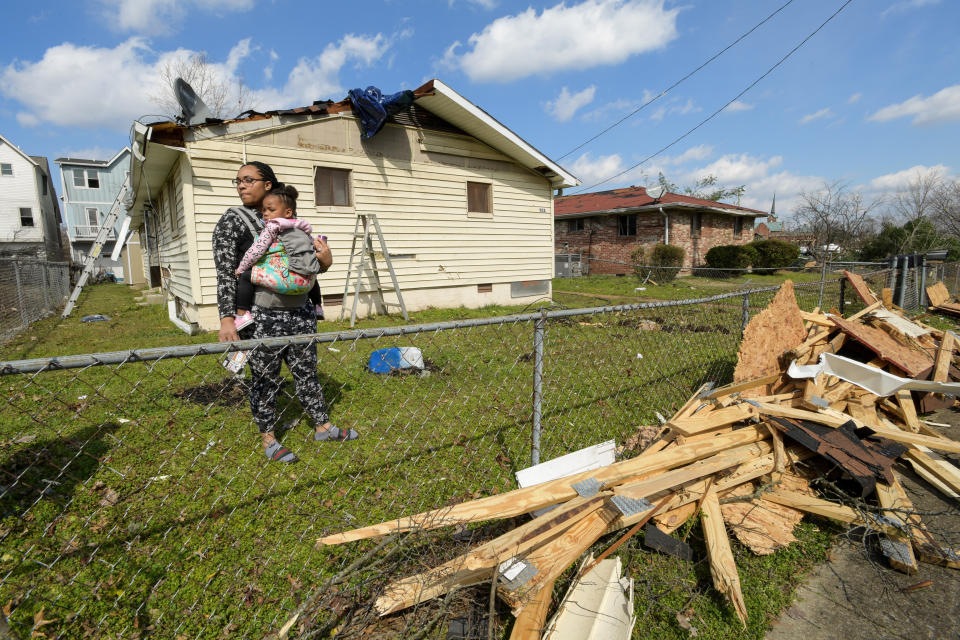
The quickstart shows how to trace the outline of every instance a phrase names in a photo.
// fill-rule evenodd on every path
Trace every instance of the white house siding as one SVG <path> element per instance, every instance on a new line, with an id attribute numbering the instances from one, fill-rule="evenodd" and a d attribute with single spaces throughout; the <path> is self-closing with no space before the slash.
<path id="1" fill-rule="evenodd" d="M 22 243 L 43 243 L 43 219 L 39 195 L 38 175 L 36 166 L 8 144 L 0 142 L 0 163 L 12 165 L 13 176 L 0 176 L 0 243 L 9 243 L 8 247 L 16 246 L 22 248 Z M 30 208 L 34 219 L 34 227 L 22 227 L 20 220 L 19 208 Z M 42 245 L 35 248 L 40 254 L 44 253 Z M 52 185 L 48 184 L 48 189 L 53 189 Z M 4 246 L 0 245 L 0 251 L 4 250 Z"/>
<path id="2" fill-rule="evenodd" d="M 225 209 L 239 203 L 231 181 L 244 158 L 270 163 L 280 179 L 294 185 L 300 192 L 298 215 L 312 223 L 315 232 L 327 235 L 334 253 L 334 267 L 320 279 L 325 296 L 343 293 L 356 213 L 377 213 L 390 254 L 413 254 L 413 258 L 395 258 L 393 262 L 406 304 L 412 310 L 432 306 L 481 306 L 489 304 L 523 304 L 537 297 L 511 298 L 510 282 L 551 279 L 553 267 L 552 191 L 549 181 L 472 138 L 389 124 L 371 140 L 361 142 L 356 121 L 347 117 L 330 117 L 248 137 L 245 142 L 221 138 L 187 143 L 192 180 L 196 257 L 200 284 L 198 306 L 186 314 L 206 328 L 217 326 L 215 271 L 211 243 L 212 230 Z M 351 170 L 352 207 L 314 207 L 313 174 L 317 165 Z M 490 182 L 493 190 L 493 214 L 467 214 L 466 181 Z M 492 293 L 478 293 L 477 284 L 493 284 Z M 371 312 L 370 300 L 361 297 L 363 313 Z M 387 287 L 390 275 L 382 270 L 381 279 Z M 372 288 L 368 274 L 363 289 Z"/>
<path id="3" fill-rule="evenodd" d="M 182 303 L 193 305 L 195 300 L 191 276 L 191 248 L 188 242 L 188 236 L 184 221 L 183 178 L 181 164 L 188 162 L 184 156 L 173 167 L 156 198 L 155 219 L 159 251 L 159 261 L 165 288 Z"/>

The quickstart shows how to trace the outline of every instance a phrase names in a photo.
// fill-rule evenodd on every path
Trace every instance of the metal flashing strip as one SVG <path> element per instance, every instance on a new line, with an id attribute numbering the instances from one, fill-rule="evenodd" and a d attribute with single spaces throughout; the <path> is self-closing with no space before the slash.
<path id="1" fill-rule="evenodd" d="M 715 387 L 716 383 L 712 381 L 708 381 L 704 386 L 702 390 L 697 397 L 701 399 L 710 394 Z"/>
<path id="2" fill-rule="evenodd" d="M 615 495 L 610 500 L 624 516 L 630 516 L 653 508 L 653 505 L 645 499 L 636 499 L 625 496 Z"/>
<path id="3" fill-rule="evenodd" d="M 511 590 L 517 590 L 529 581 L 539 570 L 530 562 L 517 558 L 511 558 L 501 563 L 498 567 L 501 583 L 507 588 Z"/>
<path id="4" fill-rule="evenodd" d="M 571 486 L 581 497 L 588 498 L 594 496 L 602 488 L 602 484 L 594 477 L 592 477 L 573 484 Z"/>
<path id="5" fill-rule="evenodd" d="M 825 409 L 829 408 L 830 404 L 828 401 L 821 397 L 816 395 L 811 395 L 809 399 L 810 403 L 811 403 L 818 407 Z"/>

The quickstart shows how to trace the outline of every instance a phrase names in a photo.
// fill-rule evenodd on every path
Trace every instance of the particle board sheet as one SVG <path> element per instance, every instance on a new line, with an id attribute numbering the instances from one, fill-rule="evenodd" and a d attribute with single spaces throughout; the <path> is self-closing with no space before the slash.
<path id="1" fill-rule="evenodd" d="M 866 282 L 860 275 L 845 270 L 842 272 L 860 299 L 867 305 L 873 304 L 879 299 L 869 288 Z"/>
<path id="2" fill-rule="evenodd" d="M 894 365 L 905 372 L 910 378 L 923 378 L 933 368 L 934 360 L 927 354 L 902 344 L 883 331 L 856 321 L 833 318 L 836 325 L 846 334 L 864 345 L 873 351 L 884 361 Z"/>
<path id="3" fill-rule="evenodd" d="M 937 283 L 926 288 L 926 292 L 931 305 L 935 307 L 939 307 L 951 301 L 951 297 L 943 282 L 937 282 Z"/>
<path id="4" fill-rule="evenodd" d="M 771 303 L 763 310 L 750 319 L 745 330 L 738 354 L 737 364 L 734 373 L 734 382 L 739 382 L 782 372 L 779 356 L 784 352 L 796 348 L 806 339 L 806 332 L 795 296 L 793 282 L 787 279 L 783 284 Z M 744 396 L 766 395 L 771 392 L 768 385 L 744 392 Z"/>

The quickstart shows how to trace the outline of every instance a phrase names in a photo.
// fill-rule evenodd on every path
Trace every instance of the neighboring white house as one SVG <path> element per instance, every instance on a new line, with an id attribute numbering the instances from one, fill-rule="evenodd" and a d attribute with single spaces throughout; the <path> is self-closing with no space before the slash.
<path id="1" fill-rule="evenodd" d="M 152 250 L 147 258 L 159 267 L 179 320 L 213 330 L 219 325 L 216 301 L 216 279 L 211 243 L 212 230 L 226 208 L 240 204 L 232 181 L 243 161 L 261 160 L 271 165 L 280 180 L 295 185 L 300 193 L 298 215 L 312 223 L 316 232 L 327 235 L 334 254 L 334 267 L 320 279 L 326 305 L 341 304 L 354 225 L 358 214 L 377 214 L 408 308 L 526 304 L 550 295 L 553 270 L 553 190 L 578 185 L 577 179 L 474 104 L 436 79 L 415 90 L 412 107 L 391 117 L 377 135 L 364 141 L 350 101 L 316 103 L 309 107 L 256 114 L 242 119 L 186 127 L 169 122 L 134 126 L 132 172 L 134 203 L 130 211 L 133 228 L 140 228 Z M 364 275 L 360 305 L 365 315 L 374 311 L 369 272 Z"/>
<path id="2" fill-rule="evenodd" d="M 111 209 L 129 172 L 130 166 L 130 148 L 124 148 L 107 161 L 73 158 L 57 158 L 56 162 L 60 168 L 64 217 L 70 241 L 71 255 L 74 262 L 82 264 L 90 253 L 101 226 Z M 112 274 L 120 281 L 135 285 L 144 284 L 144 274 L 138 236 L 134 234 L 129 238 L 117 238 L 122 231 L 122 217 L 115 222 L 96 262 L 100 270 Z M 116 261 L 110 258 L 117 242 L 127 241 Z"/>
<path id="3" fill-rule="evenodd" d="M 64 241 L 60 231 L 60 213 L 46 157 L 28 155 L 0 135 L 0 257 L 16 257 L 55 261 L 65 260 Z"/>

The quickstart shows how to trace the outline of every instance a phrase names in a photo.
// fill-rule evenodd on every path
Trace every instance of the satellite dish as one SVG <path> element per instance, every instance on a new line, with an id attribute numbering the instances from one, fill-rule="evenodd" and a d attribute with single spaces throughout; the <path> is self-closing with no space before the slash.
<path id="1" fill-rule="evenodd" d="M 181 78 L 177 77 L 174 83 L 174 89 L 177 100 L 182 110 L 180 115 L 177 119 L 179 123 L 188 126 L 206 123 L 207 119 L 213 118 L 212 114 L 207 106 L 188 83 Z"/>
<path id="2" fill-rule="evenodd" d="M 658 185 L 647 188 L 646 191 L 647 195 L 651 197 L 655 200 L 659 200 L 666 192 L 666 190 L 664 186 L 658 184 Z"/>

